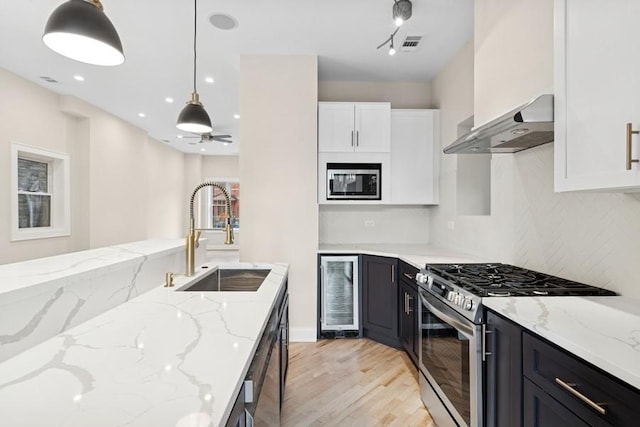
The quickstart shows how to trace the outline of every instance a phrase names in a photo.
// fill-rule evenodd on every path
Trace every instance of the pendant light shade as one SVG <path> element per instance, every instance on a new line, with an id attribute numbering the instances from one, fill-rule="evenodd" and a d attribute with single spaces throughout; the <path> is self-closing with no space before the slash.
<path id="1" fill-rule="evenodd" d="M 192 133 L 205 134 L 212 131 L 211 121 L 208 115 L 199 99 L 196 86 L 197 49 L 197 0 L 194 0 L 194 30 L 193 49 L 194 53 L 193 76 L 193 91 L 191 99 L 179 114 L 176 126 L 180 130 Z"/>
<path id="2" fill-rule="evenodd" d="M 52 50 L 62 55 L 78 61 L 95 65 L 108 66 L 115 66 L 123 63 L 125 59 L 121 42 L 118 34 L 111 22 L 102 10 L 102 5 L 99 0 L 68 0 L 53 11 L 46 24 L 43 41 Z"/>
<path id="3" fill-rule="evenodd" d="M 198 95 L 195 91 L 192 95 L 192 100 L 187 103 L 178 116 L 177 127 L 179 129 L 186 132 L 201 134 L 205 134 L 212 131 L 211 121 L 201 102 L 199 102 Z"/>

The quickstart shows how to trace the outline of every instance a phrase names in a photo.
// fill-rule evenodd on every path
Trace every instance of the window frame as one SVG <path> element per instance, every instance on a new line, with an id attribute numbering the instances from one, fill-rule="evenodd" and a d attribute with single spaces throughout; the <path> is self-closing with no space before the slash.
<path id="1" fill-rule="evenodd" d="M 214 227 L 213 225 L 214 221 L 210 209 L 213 205 L 213 199 L 214 187 L 206 187 L 205 197 L 199 199 L 199 208 L 198 210 L 199 214 L 198 223 L 204 224 L 204 227 L 215 233 L 220 233 L 224 231 L 224 228 L 220 227 Z M 209 178 L 205 181 L 211 181 L 222 184 L 240 184 L 240 180 L 237 178 Z M 233 229 L 235 233 L 241 231 L 239 226 Z M 202 220 L 204 217 L 204 223 Z"/>
<path id="2" fill-rule="evenodd" d="M 70 236 L 70 178 L 69 155 L 66 154 L 38 148 L 15 142 L 11 142 L 11 177 L 10 181 L 11 207 L 11 241 L 18 241 L 58 237 Z M 50 198 L 50 227 L 19 228 L 19 194 L 31 194 L 31 193 L 18 190 L 18 159 L 23 159 L 41 162 L 48 164 L 48 194 Z"/>

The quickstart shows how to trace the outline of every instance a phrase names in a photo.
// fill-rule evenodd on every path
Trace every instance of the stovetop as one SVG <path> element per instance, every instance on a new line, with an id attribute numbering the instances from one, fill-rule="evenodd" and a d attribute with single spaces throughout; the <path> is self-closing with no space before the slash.
<path id="1" fill-rule="evenodd" d="M 538 272 L 506 264 L 496 263 L 489 264 L 429 264 L 416 275 L 416 281 L 422 292 L 426 290 L 431 296 L 421 294 L 421 298 L 434 298 L 468 319 L 475 324 L 481 324 L 483 320 L 483 299 L 489 297 L 511 296 L 515 297 L 534 296 L 602 296 L 617 295 L 611 291 Z"/>
<path id="2" fill-rule="evenodd" d="M 490 264 L 427 264 L 427 271 L 430 271 L 447 280 L 464 290 L 479 297 L 505 296 L 575 296 L 616 295 L 611 291 L 511 265 L 498 263 Z"/>

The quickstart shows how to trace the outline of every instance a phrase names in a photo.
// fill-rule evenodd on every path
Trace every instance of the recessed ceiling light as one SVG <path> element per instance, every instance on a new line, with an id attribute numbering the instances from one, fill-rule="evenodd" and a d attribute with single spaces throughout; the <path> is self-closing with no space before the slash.
<path id="1" fill-rule="evenodd" d="M 201 148 L 201 151 L 204 152 L 207 150 L 205 148 Z"/>
<path id="2" fill-rule="evenodd" d="M 165 100 L 168 103 L 173 103 L 174 101 L 174 99 L 170 97 L 166 97 Z"/>
<path id="3" fill-rule="evenodd" d="M 234 114 L 234 119 L 240 119 L 240 115 L 238 114 Z"/>
<path id="4" fill-rule="evenodd" d="M 83 76 L 79 75 L 74 75 L 74 79 L 77 81 L 83 81 L 85 80 Z"/>
<path id="5" fill-rule="evenodd" d="M 138 116 L 142 118 L 146 117 L 145 113 L 141 112 L 137 114 L 139 115 Z"/>
<path id="6" fill-rule="evenodd" d="M 178 133 L 177 138 L 182 139 L 183 137 L 183 135 L 179 134 Z"/>
<path id="7" fill-rule="evenodd" d="M 205 78 L 205 82 L 210 84 L 215 82 L 214 78 L 210 76 L 209 76 Z"/>
<path id="8" fill-rule="evenodd" d="M 231 30 L 237 28 L 238 22 L 234 17 L 226 14 L 219 13 L 215 13 L 210 16 L 209 20 L 212 25 L 216 28 L 223 30 Z"/>

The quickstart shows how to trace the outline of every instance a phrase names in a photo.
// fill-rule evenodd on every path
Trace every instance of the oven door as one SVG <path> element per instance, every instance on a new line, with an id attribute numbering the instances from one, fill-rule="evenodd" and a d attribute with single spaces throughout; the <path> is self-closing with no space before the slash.
<path id="1" fill-rule="evenodd" d="M 420 329 L 419 342 L 419 359 L 421 396 L 425 405 L 439 427 L 451 426 L 482 427 L 482 368 L 480 341 L 481 327 L 472 323 L 424 289 L 419 289 L 420 299 L 418 325 Z"/>

